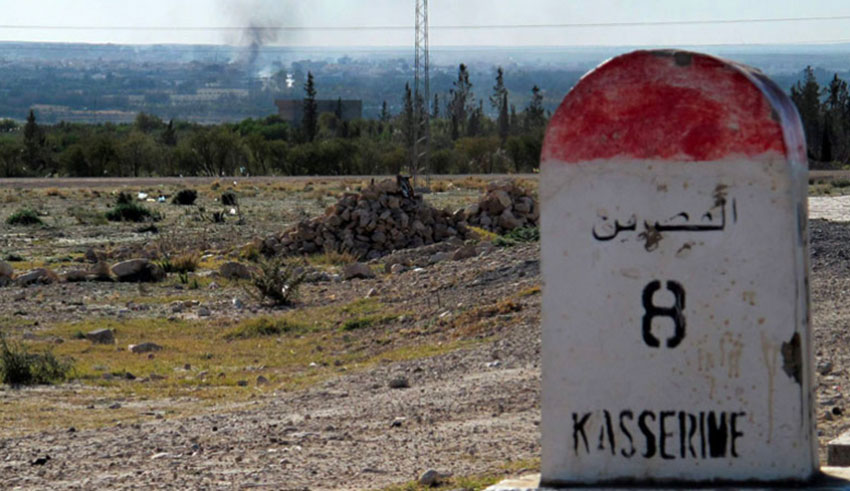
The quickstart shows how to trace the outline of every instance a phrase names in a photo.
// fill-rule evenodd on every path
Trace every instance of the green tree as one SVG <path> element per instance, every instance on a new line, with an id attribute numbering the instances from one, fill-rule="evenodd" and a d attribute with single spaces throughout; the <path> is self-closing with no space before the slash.
<path id="1" fill-rule="evenodd" d="M 529 131 L 537 130 L 543 128 L 546 123 L 545 111 L 543 107 L 543 96 L 540 88 L 535 84 L 532 89 L 532 97 L 525 111 L 525 118 L 526 129 Z"/>
<path id="2" fill-rule="evenodd" d="M 163 131 L 160 138 L 162 143 L 167 146 L 172 147 L 176 146 L 177 142 L 177 136 L 174 128 L 173 119 L 171 119 Z"/>
<path id="3" fill-rule="evenodd" d="M 408 162 L 412 164 L 415 139 L 415 120 L 414 107 L 411 90 L 408 82 L 405 86 L 405 91 L 403 101 L 403 111 L 401 115 L 401 120 L 402 134 L 404 146 L 408 154 Z"/>
<path id="4" fill-rule="evenodd" d="M 382 123 L 386 123 L 390 121 L 391 117 L 390 112 L 389 114 L 387 103 L 385 99 L 382 104 L 380 116 L 380 120 Z"/>
<path id="5" fill-rule="evenodd" d="M 469 73 L 465 64 L 460 64 L 458 71 L 458 79 L 452 83 L 454 88 L 450 90 L 449 115 L 451 123 L 451 136 L 452 140 L 457 140 L 467 127 L 467 118 L 473 109 L 470 105 L 473 98 L 472 85 L 469 79 Z"/>
<path id="6" fill-rule="evenodd" d="M 821 158 L 820 152 L 823 138 L 822 133 L 822 123 L 821 90 L 811 66 L 806 66 L 803 79 L 791 87 L 791 99 L 796 105 L 801 118 L 810 158 L 816 160 Z"/>
<path id="7" fill-rule="evenodd" d="M 139 177 L 141 173 L 151 174 L 156 161 L 157 147 L 152 137 L 138 130 L 134 130 L 119 144 L 118 153 L 122 166 L 120 166 L 128 172 L 121 171 L 122 175 L 128 173 L 135 177 Z"/>
<path id="8" fill-rule="evenodd" d="M 306 96 L 303 101 L 303 105 L 302 126 L 306 142 L 313 142 L 318 132 L 318 108 L 316 100 L 316 96 L 317 92 L 315 88 L 312 72 L 308 72 L 307 82 L 304 87 Z"/>
<path id="9" fill-rule="evenodd" d="M 158 116 L 139 111 L 135 119 L 134 125 L 137 130 L 143 133 L 150 133 L 154 131 L 162 129 L 165 126 L 162 120 Z"/>
<path id="10" fill-rule="evenodd" d="M 24 137 L 23 162 L 31 172 L 39 173 L 44 170 L 46 162 L 45 156 L 46 150 L 46 137 L 42 128 L 37 124 L 35 115 L 32 109 L 29 112 L 26 123 L 24 127 Z"/>

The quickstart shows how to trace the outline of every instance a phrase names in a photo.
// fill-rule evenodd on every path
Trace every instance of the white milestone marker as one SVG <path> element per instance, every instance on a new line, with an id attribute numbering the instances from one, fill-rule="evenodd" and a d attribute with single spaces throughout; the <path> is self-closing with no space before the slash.
<path id="1" fill-rule="evenodd" d="M 756 70 L 705 55 L 670 51 L 639 51 L 610 60 L 585 76 L 568 94 L 550 122 L 543 148 L 541 169 L 543 305 L 542 484 L 671 483 L 807 480 L 817 471 L 817 441 L 813 432 L 811 350 L 808 317 L 807 210 L 807 165 L 803 135 L 796 109 L 780 89 Z"/>

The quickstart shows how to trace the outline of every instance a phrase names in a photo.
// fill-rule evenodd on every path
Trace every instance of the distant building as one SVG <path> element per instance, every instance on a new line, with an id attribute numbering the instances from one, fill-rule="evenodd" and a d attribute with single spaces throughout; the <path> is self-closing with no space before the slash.
<path id="1" fill-rule="evenodd" d="M 343 121 L 348 121 L 362 118 L 362 100 L 317 100 L 318 113 L 338 113 Z M 303 117 L 303 99 L 289 100 L 279 100 L 274 101 L 278 109 L 278 113 L 281 118 L 296 126 L 301 124 Z"/>

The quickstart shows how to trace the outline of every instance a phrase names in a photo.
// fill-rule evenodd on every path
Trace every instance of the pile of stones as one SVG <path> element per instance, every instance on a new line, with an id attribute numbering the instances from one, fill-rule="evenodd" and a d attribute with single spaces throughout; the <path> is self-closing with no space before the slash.
<path id="1" fill-rule="evenodd" d="M 328 208 L 323 216 L 300 222 L 294 227 L 278 235 L 264 239 L 261 249 L 264 254 L 300 255 L 331 251 L 351 253 L 359 258 L 369 260 L 384 256 L 395 250 L 419 247 L 453 239 L 463 240 L 473 237 L 462 212 L 453 214 L 447 211 L 436 209 L 426 204 L 420 196 L 414 196 L 412 190 L 401 180 L 386 180 L 370 185 L 359 194 L 347 193 L 334 205 Z"/>
<path id="2" fill-rule="evenodd" d="M 461 212 L 456 213 L 457 218 L 465 221 L 468 225 L 478 227 L 502 235 L 518 228 L 537 227 L 539 223 L 539 206 L 536 199 L 531 193 L 514 182 L 509 180 L 493 182 L 488 184 L 485 197 L 478 202 L 469 206 L 462 211 L 462 215 L 458 216 Z"/>

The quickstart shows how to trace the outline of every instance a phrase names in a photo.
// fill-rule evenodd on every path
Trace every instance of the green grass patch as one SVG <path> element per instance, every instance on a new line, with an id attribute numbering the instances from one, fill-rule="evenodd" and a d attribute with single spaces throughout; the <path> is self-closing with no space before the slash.
<path id="1" fill-rule="evenodd" d="M 71 363 L 57 358 L 48 348 L 41 353 L 30 353 L 26 346 L 8 341 L 5 337 L 0 336 L 0 379 L 4 383 L 13 386 L 47 384 L 65 381 L 71 369 Z"/>
<path id="2" fill-rule="evenodd" d="M 227 332 L 223 337 L 228 340 L 245 339 L 267 336 L 279 336 L 284 334 L 299 333 L 303 333 L 311 330 L 310 326 L 292 321 L 285 318 L 259 317 L 243 321 L 241 324 Z"/>
<path id="3" fill-rule="evenodd" d="M 539 227 L 527 227 L 515 229 L 504 235 L 497 238 L 493 241 L 493 244 L 499 247 L 511 247 L 523 243 L 538 242 L 540 239 Z"/>
<path id="4" fill-rule="evenodd" d="M 399 317 L 395 315 L 370 315 L 372 316 L 358 317 L 344 321 L 341 327 L 341 331 L 352 331 L 371 327 L 384 324 L 395 320 Z"/>

